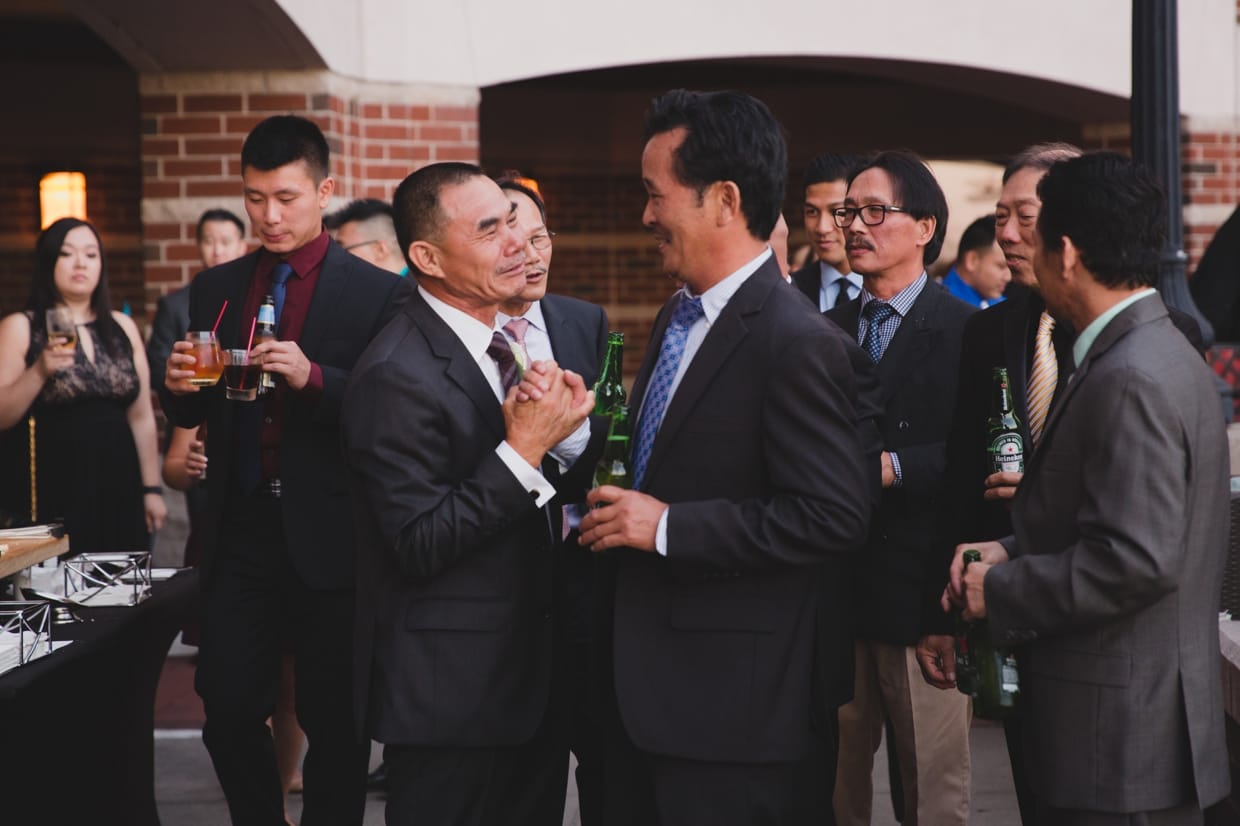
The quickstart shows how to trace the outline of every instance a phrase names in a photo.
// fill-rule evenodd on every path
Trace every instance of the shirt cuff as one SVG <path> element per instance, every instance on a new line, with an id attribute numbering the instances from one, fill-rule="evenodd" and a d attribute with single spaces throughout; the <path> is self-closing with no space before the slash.
<path id="1" fill-rule="evenodd" d="M 900 462 L 897 454 L 893 452 L 889 452 L 889 457 L 891 461 L 894 479 L 893 487 L 902 487 L 903 480 Z"/>
<path id="2" fill-rule="evenodd" d="M 324 382 L 321 368 L 317 363 L 311 362 L 310 367 L 310 373 L 306 384 L 298 394 L 312 402 L 316 401 L 322 396 L 324 388 Z"/>
<path id="3" fill-rule="evenodd" d="M 666 557 L 668 552 L 667 547 L 667 539 L 668 521 L 670 510 L 670 505 L 663 510 L 657 526 L 655 542 L 655 550 L 661 556 Z"/>
<path id="4" fill-rule="evenodd" d="M 530 466 L 528 462 L 520 456 L 510 444 L 505 440 L 496 447 L 496 454 L 509 469 L 517 480 L 533 496 L 536 507 L 541 508 L 556 495 L 556 490 L 542 475 L 540 471 Z"/>
<path id="5" fill-rule="evenodd" d="M 551 449 L 549 453 L 559 464 L 562 473 L 574 464 L 586 450 L 590 440 L 591 431 L 589 417 L 587 416 L 580 426 L 571 434 Z"/>

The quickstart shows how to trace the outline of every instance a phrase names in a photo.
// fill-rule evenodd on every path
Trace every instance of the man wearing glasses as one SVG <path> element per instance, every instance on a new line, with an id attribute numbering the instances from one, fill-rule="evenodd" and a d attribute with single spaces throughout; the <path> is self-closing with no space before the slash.
<path id="1" fill-rule="evenodd" d="M 913 649 L 922 634 L 921 617 L 945 455 L 945 440 L 951 423 L 963 327 L 973 309 L 928 279 L 925 268 L 937 259 L 946 230 L 947 208 L 943 193 L 925 163 L 909 152 L 882 152 L 851 175 L 844 205 L 833 210 L 834 223 L 844 231 L 849 262 L 864 280 L 861 295 L 825 314 L 854 336 L 875 363 L 883 407 L 881 468 L 883 492 L 864 551 L 857 557 L 854 614 L 857 629 L 855 698 L 839 710 L 840 746 L 834 797 L 835 815 L 840 826 L 859 826 L 871 822 L 873 755 L 880 742 L 885 719 L 891 720 L 903 789 L 905 824 L 965 824 L 969 815 L 969 704 L 964 694 L 936 691 L 922 680 Z"/>
<path id="2" fill-rule="evenodd" d="M 548 713 L 560 715 L 561 724 L 553 728 L 568 737 L 554 744 L 558 752 L 540 768 L 548 775 L 541 787 L 548 789 L 543 810 L 549 813 L 548 822 L 559 822 L 563 816 L 568 751 L 577 756 L 576 776 L 581 823 L 585 826 L 601 823 L 601 774 L 598 723 L 587 698 L 593 619 L 593 559 L 591 553 L 577 544 L 578 528 L 594 462 L 590 458 L 575 465 L 577 480 L 564 479 L 549 511 L 555 536 L 562 540 L 556 559 L 557 569 L 555 601 L 559 617 L 555 627 L 564 634 L 553 650 L 564 653 L 554 665 L 553 694 Z M 496 181 L 515 206 L 519 231 L 526 242 L 526 287 L 512 299 L 501 304 L 495 321 L 509 339 L 514 351 L 528 362 L 552 360 L 582 376 L 588 387 L 596 381 L 605 355 L 609 324 L 603 308 L 578 299 L 547 293 L 554 233 L 547 229 L 545 207 L 535 182 L 516 173 L 507 173 Z M 607 434 L 606 419 L 593 424 L 587 458 L 598 453 Z M 554 479 L 561 478 L 558 461 L 544 461 L 543 474 Z"/>
<path id="3" fill-rule="evenodd" d="M 404 276 L 408 275 L 408 268 L 397 240 L 391 206 L 382 200 L 369 198 L 355 200 L 325 219 L 325 223 L 333 232 L 334 238 L 344 249 L 382 269 Z"/>

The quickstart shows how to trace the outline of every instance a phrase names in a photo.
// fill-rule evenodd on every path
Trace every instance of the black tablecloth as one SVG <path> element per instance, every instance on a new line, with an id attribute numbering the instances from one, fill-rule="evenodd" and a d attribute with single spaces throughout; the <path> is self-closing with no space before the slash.
<path id="1" fill-rule="evenodd" d="M 197 589 L 197 572 L 188 570 L 154 586 L 150 597 L 137 606 L 76 609 L 86 622 L 54 626 L 54 639 L 72 639 L 76 642 L 29 664 L 0 675 L 0 823 L 158 825 L 153 782 L 154 696 L 167 650 L 193 607 Z"/>

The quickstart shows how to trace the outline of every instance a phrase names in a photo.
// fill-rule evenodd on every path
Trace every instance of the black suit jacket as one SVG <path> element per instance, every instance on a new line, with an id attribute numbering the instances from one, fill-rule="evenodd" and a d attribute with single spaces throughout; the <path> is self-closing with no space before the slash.
<path id="1" fill-rule="evenodd" d="M 937 283 L 928 282 L 893 337 L 876 368 L 883 415 L 881 428 L 884 450 L 898 454 L 902 473 L 902 486 L 883 489 L 880 507 L 872 523 L 865 551 L 857 559 L 853 598 L 858 638 L 904 645 L 914 644 L 920 637 L 926 578 L 934 568 L 936 512 L 941 500 L 946 441 L 954 406 L 963 326 L 975 309 L 953 297 Z M 860 298 L 825 313 L 856 340 L 860 309 Z"/>
<path id="2" fill-rule="evenodd" d="M 798 270 L 790 274 L 792 284 L 803 294 L 811 300 L 815 308 L 819 307 L 819 296 L 821 288 L 821 271 L 819 262 L 815 258 Z"/>
<path id="3" fill-rule="evenodd" d="M 176 341 L 184 339 L 189 323 L 189 284 L 159 299 L 146 349 L 147 358 L 150 369 L 150 387 L 158 389 L 163 387 L 166 368 L 166 361 Z"/>
<path id="4" fill-rule="evenodd" d="M 333 240 L 328 248 L 298 345 L 310 361 L 321 366 L 324 386 L 322 395 L 314 402 L 289 392 L 281 439 L 280 470 L 283 488 L 281 503 L 287 547 L 293 567 L 310 589 L 337 590 L 353 587 L 353 531 L 339 440 L 339 414 L 347 380 L 357 357 L 410 294 L 406 281 L 344 251 Z M 161 388 L 164 409 L 173 423 L 184 428 L 208 422 L 207 451 L 211 468 L 206 523 L 203 527 L 200 566 L 206 583 L 218 541 L 220 520 L 228 498 L 235 495 L 235 424 L 241 403 L 225 400 L 223 382 L 200 392 L 177 396 Z M 245 348 L 250 320 L 241 317 L 246 294 L 260 251 L 200 273 L 190 287 L 190 329 L 210 330 L 225 300 L 228 304 L 217 330 L 221 348 Z"/>
<path id="5" fill-rule="evenodd" d="M 817 621 L 832 605 L 825 560 L 850 556 L 862 544 L 869 513 L 862 448 L 854 420 L 855 387 L 843 335 L 785 284 L 772 258 L 744 282 L 712 325 L 669 404 L 649 460 L 642 488 L 668 504 L 668 556 L 619 549 L 614 618 L 614 683 L 621 716 L 631 740 L 644 751 L 701 760 L 749 763 L 796 760 L 819 748 L 835 714 L 827 698 L 839 688 L 825 683 L 841 677 L 829 670 L 847 628 Z M 678 294 L 661 310 L 634 387 L 633 408 L 639 408 Z"/>
<path id="6" fill-rule="evenodd" d="M 358 585 L 355 678 L 358 718 L 371 736 L 383 742 L 429 746 L 493 747 L 523 743 L 532 736 L 546 709 L 551 668 L 554 610 L 552 583 L 558 536 L 553 537 L 547 507 L 540 508 L 494 451 L 506 434 L 501 406 L 482 371 L 451 329 L 416 292 L 404 309 L 376 338 L 357 363 L 345 400 L 343 434 L 358 531 Z"/>

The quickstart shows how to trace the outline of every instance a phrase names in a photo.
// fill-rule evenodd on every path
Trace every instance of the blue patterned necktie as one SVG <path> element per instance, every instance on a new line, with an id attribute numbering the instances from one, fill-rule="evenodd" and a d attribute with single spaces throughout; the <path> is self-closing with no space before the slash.
<path id="1" fill-rule="evenodd" d="M 866 304 L 863 313 L 867 320 L 867 327 L 864 348 L 876 365 L 881 358 L 884 350 L 881 334 L 881 327 L 895 312 L 894 308 L 888 303 L 877 300 L 871 300 Z"/>
<path id="2" fill-rule="evenodd" d="M 287 291 L 286 285 L 293 272 L 293 268 L 286 261 L 281 261 L 275 267 L 270 274 L 272 285 L 271 293 L 273 300 L 276 331 L 278 330 Z"/>
<path id="3" fill-rule="evenodd" d="M 636 438 L 633 461 L 634 469 L 633 487 L 640 490 L 647 464 L 650 457 L 655 439 L 671 396 L 672 383 L 678 371 L 690 328 L 705 314 L 699 297 L 688 298 L 682 295 L 681 301 L 674 311 L 663 338 L 658 359 L 647 387 Z"/>

